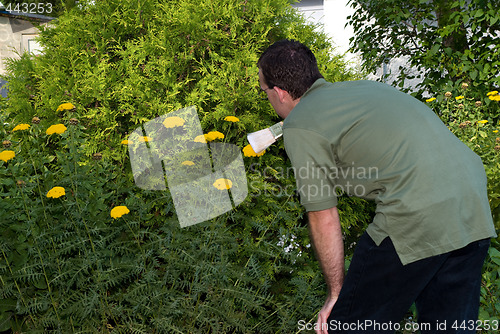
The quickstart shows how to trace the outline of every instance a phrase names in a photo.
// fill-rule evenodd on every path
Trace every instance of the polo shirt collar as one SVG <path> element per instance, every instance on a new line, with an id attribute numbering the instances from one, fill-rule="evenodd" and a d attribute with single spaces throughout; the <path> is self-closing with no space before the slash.
<path id="1" fill-rule="evenodd" d="M 324 78 L 318 78 L 309 89 L 302 95 L 301 99 L 305 97 L 307 95 L 312 91 L 328 83 L 327 82 Z"/>

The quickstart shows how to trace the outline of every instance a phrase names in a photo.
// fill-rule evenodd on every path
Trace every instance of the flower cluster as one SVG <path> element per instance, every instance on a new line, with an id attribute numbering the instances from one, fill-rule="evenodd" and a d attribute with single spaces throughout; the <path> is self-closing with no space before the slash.
<path id="1" fill-rule="evenodd" d="M 17 125 L 17 126 L 13 128 L 12 132 L 25 130 L 29 128 L 31 126 L 28 124 L 21 124 Z"/>
<path id="2" fill-rule="evenodd" d="M 249 157 L 257 157 L 262 156 L 265 152 L 265 150 L 262 151 L 258 153 L 256 153 L 253 149 L 250 144 L 247 144 L 243 149 L 244 156 Z"/>
<path id="3" fill-rule="evenodd" d="M 130 213 L 130 210 L 126 207 L 128 206 L 116 206 L 111 210 L 110 215 L 112 218 L 117 219 L 121 217 L 126 214 Z"/>
<path id="4" fill-rule="evenodd" d="M 168 117 L 163 121 L 163 125 L 167 128 L 172 128 L 176 127 L 183 126 L 185 122 L 185 120 L 179 117 L 175 116 L 173 117 Z"/>
<path id="5" fill-rule="evenodd" d="M 62 124 L 51 125 L 46 131 L 46 134 L 48 135 L 57 134 L 61 134 L 63 133 L 68 129 Z"/>
<path id="6" fill-rule="evenodd" d="M 498 91 L 492 91 L 488 93 L 487 94 L 488 98 L 493 101 L 500 101 L 500 96 Z"/>
<path id="7" fill-rule="evenodd" d="M 218 131 L 212 131 L 204 135 L 206 141 L 213 141 L 217 139 L 224 139 L 224 134 Z M 196 138 L 195 139 L 196 141 Z"/>
<path id="8" fill-rule="evenodd" d="M 0 153 L 0 160 L 6 162 L 15 157 L 15 152 L 10 150 L 6 150 L 1 152 Z"/>
<path id="9" fill-rule="evenodd" d="M 76 109 L 76 107 L 71 103 L 63 103 L 58 107 L 56 111 L 72 111 Z"/>
<path id="10" fill-rule="evenodd" d="M 231 188 L 232 186 L 232 181 L 228 179 L 222 178 L 218 178 L 213 184 L 213 185 L 216 189 L 223 190 L 227 190 Z"/>
<path id="11" fill-rule="evenodd" d="M 239 122 L 239 119 L 237 117 L 233 116 L 228 116 L 223 119 L 226 121 L 231 122 L 236 123 L 234 122 Z"/>
<path id="12" fill-rule="evenodd" d="M 202 143 L 206 143 L 207 142 L 205 136 L 206 135 L 200 135 L 194 138 L 194 142 Z"/>
<path id="13" fill-rule="evenodd" d="M 65 190 L 63 187 L 57 186 L 49 190 L 46 196 L 49 198 L 58 198 L 65 195 Z"/>

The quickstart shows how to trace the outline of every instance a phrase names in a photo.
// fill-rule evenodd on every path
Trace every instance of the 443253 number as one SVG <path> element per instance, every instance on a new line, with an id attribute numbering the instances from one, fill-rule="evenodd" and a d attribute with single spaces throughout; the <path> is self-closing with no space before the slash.
<path id="1" fill-rule="evenodd" d="M 454 321 L 451 328 L 457 331 L 462 330 L 471 330 L 475 331 L 482 330 L 491 331 L 489 330 L 497 331 L 500 327 L 500 320 L 476 320 L 478 321 L 471 320 L 467 321 L 463 320 L 465 321 Z"/>
<path id="2" fill-rule="evenodd" d="M 19 3 L 14 5 L 9 3 L 6 7 L 7 11 L 24 13 L 35 14 L 48 14 L 52 13 L 53 9 L 51 3 Z"/>

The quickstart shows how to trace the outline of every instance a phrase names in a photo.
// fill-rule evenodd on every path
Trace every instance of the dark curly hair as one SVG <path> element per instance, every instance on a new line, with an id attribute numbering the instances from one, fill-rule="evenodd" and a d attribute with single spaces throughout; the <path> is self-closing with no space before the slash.
<path id="1" fill-rule="evenodd" d="M 288 92 L 293 99 L 300 98 L 312 85 L 316 80 L 323 77 L 320 73 L 317 64 L 316 58 L 310 49 L 298 41 L 285 39 L 276 42 L 266 49 L 261 56 L 257 64 L 269 88 L 276 86 Z"/>

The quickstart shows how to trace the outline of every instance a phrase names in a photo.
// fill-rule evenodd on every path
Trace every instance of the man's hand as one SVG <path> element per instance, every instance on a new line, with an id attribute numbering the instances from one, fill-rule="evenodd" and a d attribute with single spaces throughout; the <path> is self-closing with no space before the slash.
<path id="1" fill-rule="evenodd" d="M 331 298 L 329 297 L 320 311 L 318 315 L 317 325 L 316 330 L 316 334 L 328 334 L 328 318 L 330 314 L 337 299 L 338 298 Z"/>

